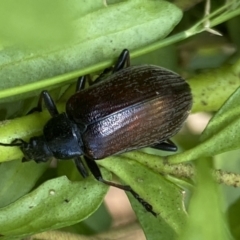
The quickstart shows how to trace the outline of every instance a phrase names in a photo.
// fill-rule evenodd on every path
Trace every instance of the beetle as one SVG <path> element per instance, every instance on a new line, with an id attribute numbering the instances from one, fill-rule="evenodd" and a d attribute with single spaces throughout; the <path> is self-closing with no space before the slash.
<path id="1" fill-rule="evenodd" d="M 96 161 L 112 155 L 118 154 L 140 148 L 149 147 L 167 151 L 176 151 L 177 147 L 169 138 L 175 135 L 181 128 L 190 112 L 192 104 L 192 97 L 190 88 L 187 82 L 179 75 L 171 71 L 155 65 L 148 65 L 130 66 L 130 55 L 128 50 L 124 49 L 118 58 L 115 66 L 105 69 L 104 71 L 89 88 L 84 89 L 87 76 L 79 77 L 76 92 L 66 103 L 66 112 L 59 113 L 48 91 L 42 91 L 39 99 L 38 106 L 30 112 L 42 111 L 42 104 L 44 103 L 52 118 L 45 124 L 42 136 L 33 137 L 27 142 L 21 139 L 16 139 L 10 144 L 4 143 L 0 143 L 3 146 L 19 146 L 22 151 L 24 156 L 23 161 L 33 160 L 37 162 L 45 162 L 53 157 L 64 160 L 73 159 L 78 170 L 84 178 L 88 176 L 88 172 L 80 156 L 84 158 L 89 170 L 98 181 L 131 192 L 134 197 L 150 212 L 155 215 L 151 205 L 146 202 L 130 187 L 105 180 L 102 175 Z"/>

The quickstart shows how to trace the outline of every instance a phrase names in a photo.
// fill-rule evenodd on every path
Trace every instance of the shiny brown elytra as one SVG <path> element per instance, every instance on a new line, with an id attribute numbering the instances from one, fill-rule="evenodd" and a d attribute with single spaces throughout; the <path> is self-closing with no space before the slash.
<path id="1" fill-rule="evenodd" d="M 52 117 L 44 127 L 42 136 L 33 137 L 27 142 L 21 139 L 16 139 L 11 144 L 0 143 L 3 146 L 19 146 L 23 153 L 25 161 L 33 160 L 37 162 L 45 162 L 53 157 L 64 160 L 73 159 L 79 172 L 84 177 L 88 177 L 88 172 L 80 156 L 83 156 L 89 169 L 97 180 L 109 185 L 131 192 L 136 199 L 144 206 L 146 210 L 156 215 L 151 205 L 145 201 L 129 186 L 122 185 L 108 181 L 103 178 L 99 168 L 95 161 L 102 159 L 108 156 L 145 147 L 151 147 L 167 151 L 177 151 L 176 145 L 169 139 L 179 131 L 186 119 L 192 106 L 192 97 L 190 88 L 186 81 L 177 74 L 171 71 L 158 66 L 150 65 L 130 66 L 129 50 L 124 49 L 120 55 L 114 67 L 106 69 L 92 85 L 87 89 L 83 89 L 86 80 L 85 76 L 79 78 L 76 92 L 68 101 L 66 105 L 66 113 L 59 113 L 51 97 L 47 91 L 43 91 L 40 96 L 39 105 L 32 111 L 42 111 L 42 103 L 43 101 Z"/>
<path id="2" fill-rule="evenodd" d="M 187 117 L 191 108 L 192 100 L 191 92 L 188 84 L 180 76 L 173 72 L 157 66 L 149 65 L 142 65 L 140 66 L 132 66 L 121 70 L 108 77 L 106 81 L 97 84 L 72 96 L 67 103 L 66 112 L 77 124 L 83 124 L 87 126 L 86 130 L 82 135 L 83 144 L 85 148 L 85 152 L 91 159 L 100 159 L 112 155 L 157 144 L 164 142 L 174 135 L 179 131 Z"/>

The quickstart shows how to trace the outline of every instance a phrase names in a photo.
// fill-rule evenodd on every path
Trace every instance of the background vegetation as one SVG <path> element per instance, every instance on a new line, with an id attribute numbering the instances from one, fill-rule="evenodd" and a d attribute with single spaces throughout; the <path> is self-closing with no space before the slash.
<path id="1" fill-rule="evenodd" d="M 240 177 L 239 173 L 240 121 L 240 89 L 240 63 L 239 56 L 240 34 L 239 26 L 240 18 L 240 4 L 239 0 L 219 1 L 189 1 L 185 0 L 167 1 L 154 0 L 104 1 L 50 1 L 43 0 L 37 3 L 30 0 L 20 0 L 17 5 L 13 0 L 6 1 L 0 0 L 0 115 L 2 120 L 9 119 L 0 123 L 0 142 L 10 142 L 17 137 L 27 139 L 32 136 L 41 134 L 42 128 L 50 116 L 46 111 L 24 116 L 36 104 L 40 90 L 48 89 L 58 103 L 58 108 L 64 111 L 65 102 L 74 92 L 76 77 L 90 73 L 94 76 L 112 64 L 123 48 L 131 50 L 132 64 L 150 63 L 160 65 L 175 71 L 185 77 L 191 86 L 193 97 L 192 113 L 206 112 L 211 119 L 204 130 L 192 130 L 200 125 L 195 120 L 186 124 L 185 128 L 173 139 L 181 149 L 177 154 L 167 156 L 163 152 L 146 149 L 108 158 L 98 162 L 106 178 L 111 179 L 111 173 L 121 181 L 131 186 L 142 197 L 151 204 L 159 215 L 155 217 L 145 211 L 139 203 L 129 195 L 129 199 L 147 239 L 240 239 L 239 224 L 239 191 Z M 0 147 L 0 153 L 0 239 L 21 238 L 32 235 L 32 239 L 67 239 L 92 239 L 89 235 L 98 234 L 107 230 L 111 224 L 111 217 L 102 202 L 109 188 L 91 178 L 81 179 L 72 162 L 59 162 L 57 169 L 48 163 L 38 165 L 34 162 L 21 163 L 22 153 L 18 148 L 8 148 Z M 123 232 L 125 237 L 132 231 L 128 224 L 99 237 L 113 239 L 119 238 L 119 232 Z M 40 235 L 34 235 L 44 231 L 56 230 Z"/>

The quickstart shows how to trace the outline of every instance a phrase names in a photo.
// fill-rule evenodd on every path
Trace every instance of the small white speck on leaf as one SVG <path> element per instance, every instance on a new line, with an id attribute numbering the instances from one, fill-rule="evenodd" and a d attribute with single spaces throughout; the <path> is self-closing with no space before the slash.
<path id="1" fill-rule="evenodd" d="M 49 194 L 53 196 L 54 194 L 55 196 L 55 190 L 51 189 L 50 191 L 49 189 Z"/>

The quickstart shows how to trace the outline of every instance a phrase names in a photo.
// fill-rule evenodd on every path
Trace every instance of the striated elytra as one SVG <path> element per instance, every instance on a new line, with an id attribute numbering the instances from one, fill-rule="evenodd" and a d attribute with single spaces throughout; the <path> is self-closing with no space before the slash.
<path id="1" fill-rule="evenodd" d="M 192 97 L 190 88 L 186 81 L 179 75 L 171 71 L 158 66 L 150 65 L 130 66 L 129 50 L 124 49 L 118 59 L 115 66 L 104 70 L 104 71 L 89 88 L 83 90 L 87 76 L 80 77 L 78 81 L 76 93 L 67 101 L 65 113 L 59 113 L 51 97 L 46 90 L 41 93 L 38 106 L 31 111 L 42 111 L 42 104 L 43 100 L 52 117 L 44 127 L 42 136 L 33 137 L 27 142 L 21 139 L 15 139 L 11 144 L 0 143 L 3 146 L 19 146 L 24 154 L 24 161 L 33 160 L 37 162 L 44 162 L 53 157 L 64 160 L 73 158 L 77 168 L 83 177 L 88 177 L 88 172 L 80 156 L 83 156 L 89 169 L 97 180 L 109 185 L 131 192 L 136 199 L 152 214 L 156 215 L 151 205 L 142 199 L 130 186 L 126 186 L 104 180 L 101 173 L 95 161 L 102 159 L 108 156 L 145 147 L 151 147 L 167 151 L 176 151 L 178 147 L 169 139 L 173 136 L 180 130 L 188 115 L 191 109 L 192 103 Z"/>

